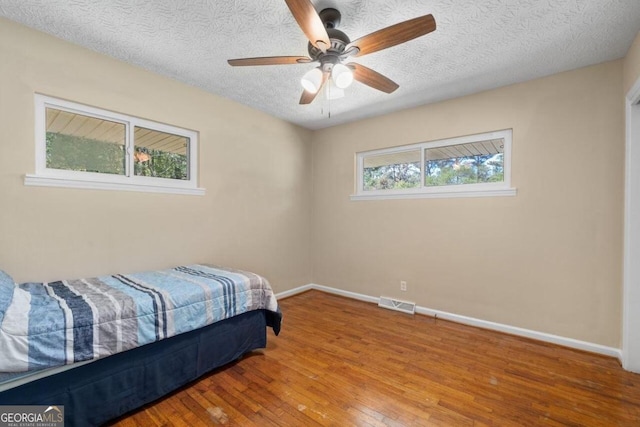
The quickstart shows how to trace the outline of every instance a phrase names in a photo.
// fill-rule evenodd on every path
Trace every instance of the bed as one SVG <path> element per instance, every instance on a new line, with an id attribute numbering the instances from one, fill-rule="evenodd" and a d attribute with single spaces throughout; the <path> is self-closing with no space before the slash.
<path id="1" fill-rule="evenodd" d="M 0 405 L 64 405 L 65 425 L 99 425 L 161 397 L 214 369 L 238 359 L 248 352 L 266 346 L 266 331 L 269 326 L 278 335 L 282 316 L 269 283 L 256 274 L 208 265 L 190 265 L 159 271 L 42 283 L 14 284 L 10 277 L 0 271 Z"/>

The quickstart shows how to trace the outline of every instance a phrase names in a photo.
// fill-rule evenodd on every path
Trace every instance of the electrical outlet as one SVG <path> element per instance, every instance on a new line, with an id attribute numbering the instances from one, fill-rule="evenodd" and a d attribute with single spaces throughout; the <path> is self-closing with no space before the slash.
<path id="1" fill-rule="evenodd" d="M 403 291 L 407 291 L 407 282 L 405 281 L 400 281 L 400 290 Z"/>

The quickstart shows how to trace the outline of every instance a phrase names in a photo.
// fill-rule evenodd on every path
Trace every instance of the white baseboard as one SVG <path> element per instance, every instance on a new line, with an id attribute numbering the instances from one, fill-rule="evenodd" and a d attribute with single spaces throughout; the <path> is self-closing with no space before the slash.
<path id="1" fill-rule="evenodd" d="M 622 356 L 621 349 L 616 348 L 546 333 L 498 323 L 428 308 L 419 306 L 416 306 L 416 313 L 451 321 L 463 324 L 533 339 L 589 352 L 614 357 L 620 360 Z M 378 304 L 379 298 L 362 294 L 316 284 L 308 284 L 280 293 L 276 294 L 276 298 L 280 299 L 288 297 L 311 290 L 317 290 L 333 294 L 358 300 Z"/>
<path id="2" fill-rule="evenodd" d="M 314 289 L 314 285 L 310 284 L 309 284 L 302 286 L 286 291 L 274 294 L 278 300 L 290 297 L 310 290 Z"/>

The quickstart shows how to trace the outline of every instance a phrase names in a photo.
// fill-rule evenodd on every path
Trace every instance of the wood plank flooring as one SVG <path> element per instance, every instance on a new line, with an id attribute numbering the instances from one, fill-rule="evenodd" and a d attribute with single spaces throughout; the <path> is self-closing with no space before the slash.
<path id="1" fill-rule="evenodd" d="M 310 291 L 279 301 L 284 315 L 282 332 L 278 338 L 269 331 L 267 348 L 253 353 L 136 412 L 113 422 L 113 426 L 196 426 L 219 425 L 254 426 L 548 426 L 640 426 L 640 375 L 624 371 L 615 359 L 418 315 L 414 316 L 382 309 L 374 305 L 316 291 Z"/>

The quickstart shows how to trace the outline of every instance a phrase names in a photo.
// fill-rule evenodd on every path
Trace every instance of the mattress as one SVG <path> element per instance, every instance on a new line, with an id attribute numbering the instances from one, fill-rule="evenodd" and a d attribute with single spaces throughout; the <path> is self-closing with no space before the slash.
<path id="1" fill-rule="evenodd" d="M 188 265 L 165 270 L 128 274 L 120 274 L 83 279 L 17 285 L 1 320 L 0 337 L 0 370 L 5 380 L 15 377 L 17 373 L 25 373 L 99 359 L 193 330 L 254 310 L 265 310 L 275 315 L 274 330 L 278 334 L 280 316 L 276 299 L 267 280 L 257 274 L 208 265 Z"/>

